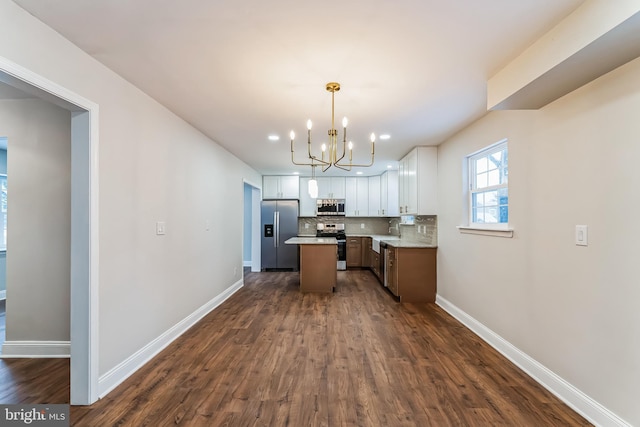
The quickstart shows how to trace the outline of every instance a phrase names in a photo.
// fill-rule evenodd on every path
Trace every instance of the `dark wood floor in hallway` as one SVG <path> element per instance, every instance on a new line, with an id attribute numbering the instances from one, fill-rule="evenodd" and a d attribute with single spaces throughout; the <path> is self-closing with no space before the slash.
<path id="1" fill-rule="evenodd" d="M 364 270 L 339 272 L 339 284 L 334 294 L 301 294 L 297 288 L 297 273 L 247 273 L 244 287 L 106 397 L 89 407 L 71 407 L 71 421 L 74 426 L 403 426 L 584 426 L 587 422 L 434 304 L 398 304 L 370 273 Z M 42 403 L 47 399 L 42 393 L 10 392 L 11 387 L 22 387 L 17 371 L 11 368 L 12 360 L 0 363 L 3 398 L 21 402 Z M 45 389 L 56 395 L 50 384 L 32 385 L 46 376 L 31 375 L 30 387 L 34 390 Z"/>

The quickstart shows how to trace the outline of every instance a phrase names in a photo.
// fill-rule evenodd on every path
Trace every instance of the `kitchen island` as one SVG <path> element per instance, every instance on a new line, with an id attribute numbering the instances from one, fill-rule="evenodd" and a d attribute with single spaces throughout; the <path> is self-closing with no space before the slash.
<path id="1" fill-rule="evenodd" d="M 333 292 L 337 282 L 337 239 L 332 237 L 293 237 L 284 242 L 286 244 L 299 245 L 300 271 L 300 290 L 304 292 Z"/>

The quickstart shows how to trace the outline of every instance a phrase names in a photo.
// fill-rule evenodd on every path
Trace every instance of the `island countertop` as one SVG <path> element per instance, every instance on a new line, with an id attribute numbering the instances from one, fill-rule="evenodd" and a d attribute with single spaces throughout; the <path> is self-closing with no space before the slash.
<path id="1" fill-rule="evenodd" d="M 311 245 L 337 245 L 337 239 L 333 237 L 293 237 L 283 242 L 286 244 Z"/>

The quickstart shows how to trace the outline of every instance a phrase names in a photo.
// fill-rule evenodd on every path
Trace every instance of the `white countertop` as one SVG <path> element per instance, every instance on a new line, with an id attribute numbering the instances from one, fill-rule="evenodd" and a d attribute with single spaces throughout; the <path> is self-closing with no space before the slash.
<path id="1" fill-rule="evenodd" d="M 337 245 L 337 239 L 333 237 L 293 237 L 283 242 L 286 244 L 294 244 L 303 245 L 307 244 L 316 245 Z"/>

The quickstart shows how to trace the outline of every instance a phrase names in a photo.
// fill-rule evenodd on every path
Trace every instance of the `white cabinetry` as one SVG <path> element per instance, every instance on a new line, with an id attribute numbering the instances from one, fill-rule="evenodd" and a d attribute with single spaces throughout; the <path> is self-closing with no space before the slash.
<path id="1" fill-rule="evenodd" d="M 400 161 L 399 174 L 399 215 L 433 215 L 437 214 L 437 147 L 416 147 Z"/>
<path id="2" fill-rule="evenodd" d="M 368 190 L 369 194 L 368 199 L 368 216 L 376 217 L 377 216 L 382 216 L 381 209 L 381 176 L 372 176 L 368 178 Z"/>
<path id="3" fill-rule="evenodd" d="M 300 178 L 299 182 L 300 184 L 299 201 L 299 217 L 316 217 L 316 199 L 310 197 L 308 190 L 308 183 L 311 178 Z"/>
<path id="4" fill-rule="evenodd" d="M 398 171 L 388 171 L 381 175 L 380 190 L 380 202 L 381 216 L 390 217 L 394 217 L 399 216 L 399 198 L 398 196 L 399 192 Z"/>
<path id="5" fill-rule="evenodd" d="M 299 199 L 299 176 L 263 176 L 263 199 Z"/>
<path id="6" fill-rule="evenodd" d="M 368 188 L 369 180 L 367 177 L 346 177 L 346 189 L 345 206 L 346 216 L 368 216 L 368 206 L 369 192 Z"/>
<path id="7" fill-rule="evenodd" d="M 346 196 L 345 179 L 344 177 L 320 177 L 316 178 L 318 183 L 318 199 L 345 199 Z"/>

